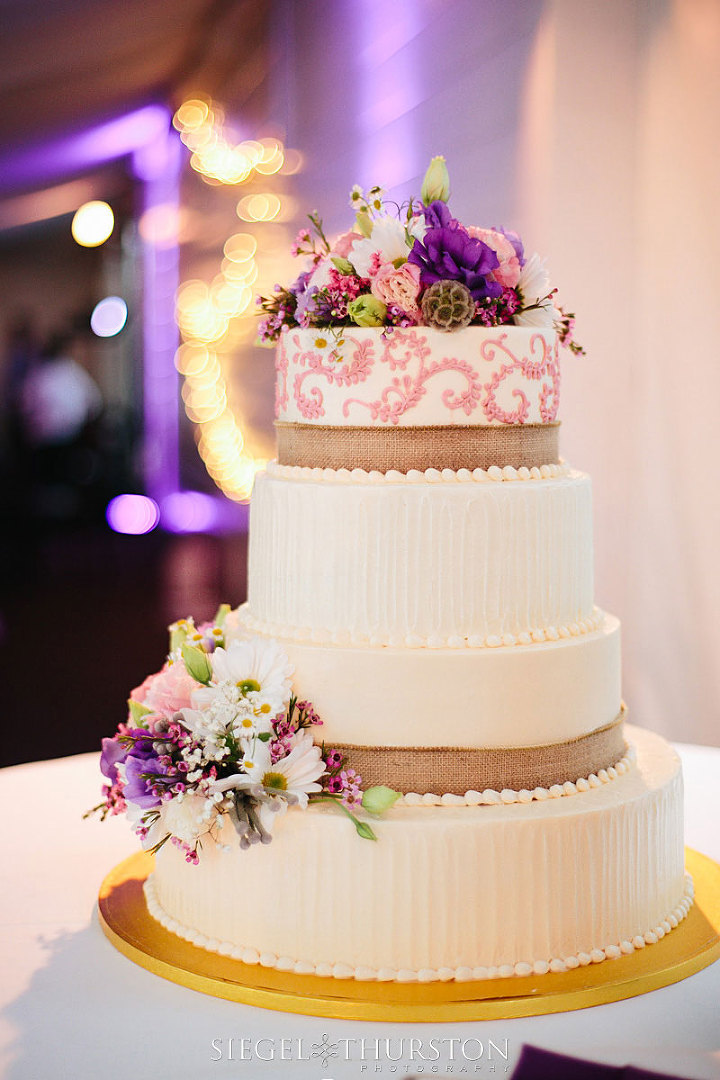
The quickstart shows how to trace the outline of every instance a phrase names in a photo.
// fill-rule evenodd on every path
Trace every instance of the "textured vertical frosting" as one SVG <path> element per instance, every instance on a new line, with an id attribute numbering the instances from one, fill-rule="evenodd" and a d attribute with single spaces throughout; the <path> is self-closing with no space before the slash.
<path id="1" fill-rule="evenodd" d="M 307 478 L 307 470 L 286 470 L 257 476 L 251 507 L 249 605 L 254 619 L 285 631 L 302 628 L 309 638 L 318 630 L 329 638 L 380 644 L 412 644 L 421 641 L 531 635 L 541 628 L 570 626 L 593 616 L 592 509 L 589 477 L 570 470 L 546 479 L 476 483 L 440 482 L 374 482 L 370 476 L 360 481 L 347 473 L 347 479 Z"/>
<path id="2" fill-rule="evenodd" d="M 227 853 L 210 843 L 204 845 L 199 866 L 189 869 L 180 852 L 168 845 L 159 853 L 151 891 L 151 912 L 171 929 L 205 947 L 281 968 L 363 978 L 468 978 L 561 970 L 629 952 L 667 932 L 685 912 L 681 773 L 677 756 L 660 737 L 632 728 L 638 763 L 612 783 L 566 798 L 506 806 L 397 807 L 374 825 L 379 842 L 348 841 L 348 820 L 323 805 L 306 812 L 290 811 L 278 822 L 271 846 Z M 287 882 L 292 882 L 292 903 L 288 903 Z M 231 828 L 225 842 L 234 844 Z"/>

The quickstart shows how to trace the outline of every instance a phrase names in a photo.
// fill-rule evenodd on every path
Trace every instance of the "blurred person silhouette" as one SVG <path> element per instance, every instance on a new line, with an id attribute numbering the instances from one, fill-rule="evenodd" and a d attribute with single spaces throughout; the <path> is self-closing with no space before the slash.
<path id="1" fill-rule="evenodd" d="M 42 448 L 67 446 L 79 437 L 89 423 L 101 414 L 103 403 L 102 395 L 94 379 L 73 355 L 74 333 L 70 332 L 52 337 L 38 359 L 30 365 L 23 380 L 20 395 L 20 406 L 26 443 L 29 447 Z"/>
<path id="2" fill-rule="evenodd" d="M 82 488 L 95 467 L 92 432 L 92 426 L 103 412 L 103 397 L 97 384 L 78 358 L 83 355 L 83 338 L 87 332 L 76 328 L 52 336 L 35 360 L 28 367 L 20 387 L 19 406 L 24 450 L 21 474 L 31 517 L 54 520 L 70 519 L 82 514 Z"/>
<path id="3" fill-rule="evenodd" d="M 31 316 L 24 312 L 19 312 L 10 322 L 7 330 L 4 353 L 2 394 L 0 396 L 0 420 L 2 424 L 3 448 L 8 459 L 8 470 L 16 466 L 16 459 L 24 444 L 24 428 L 21 409 L 22 388 L 28 373 L 36 362 L 41 352 L 41 341 Z"/>

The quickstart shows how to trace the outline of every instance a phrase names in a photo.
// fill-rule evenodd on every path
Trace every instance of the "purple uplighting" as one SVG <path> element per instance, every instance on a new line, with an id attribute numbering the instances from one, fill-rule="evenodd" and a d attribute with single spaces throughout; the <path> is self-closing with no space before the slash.
<path id="1" fill-rule="evenodd" d="M 151 531 L 158 525 L 160 517 L 159 508 L 153 500 L 143 495 L 133 494 L 121 494 L 112 499 L 106 509 L 106 518 L 110 528 L 119 533 L 131 535 L 142 535 Z"/>
<path id="2" fill-rule="evenodd" d="M 143 306 L 145 454 L 144 471 L 147 492 L 159 502 L 179 489 L 179 444 L 178 377 L 174 364 L 179 338 L 175 317 L 174 300 L 178 285 L 179 264 L 177 239 L 157 238 L 141 232 L 144 301 Z M 169 126 L 167 113 L 164 131 L 150 143 L 137 146 L 133 158 L 134 173 L 143 181 L 143 215 L 151 215 L 161 209 L 177 215 L 179 207 L 179 180 L 182 160 L 180 139 Z"/>
<path id="3" fill-rule="evenodd" d="M 139 146 L 150 144 L 167 136 L 170 120 L 170 112 L 162 105 L 148 105 L 92 129 L 0 158 L 0 188 L 7 190 L 31 186 L 41 182 L 45 184 L 64 178 L 71 174 L 86 171 L 105 162 L 126 156 L 136 151 Z"/>

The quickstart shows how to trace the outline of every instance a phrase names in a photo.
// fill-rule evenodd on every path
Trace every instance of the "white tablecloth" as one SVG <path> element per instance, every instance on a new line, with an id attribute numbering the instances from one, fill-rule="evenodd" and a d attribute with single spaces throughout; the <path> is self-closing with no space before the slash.
<path id="1" fill-rule="evenodd" d="M 315 1080 L 420 1075 L 508 1076 L 524 1042 L 609 1063 L 633 1064 L 691 1078 L 720 1078 L 720 962 L 680 983 L 637 998 L 577 1012 L 515 1020 L 477 1023 L 405 1025 L 316 1019 L 261 1010 L 205 996 L 155 977 L 117 952 L 105 938 L 97 922 L 95 903 L 100 881 L 113 866 L 137 848 L 125 819 L 81 821 L 82 811 L 100 801 L 96 754 L 0 770 L 0 817 L 3 827 L 0 933 L 2 944 L 0 1046 L 1 1076 L 15 1080 L 202 1080 L 206 1078 L 258 1080 Z M 680 746 L 686 778 L 686 843 L 720 861 L 720 749 Z M 337 1057 L 325 1059 L 312 1053 L 333 1044 Z M 507 1042 L 507 1062 L 491 1043 L 504 1051 Z M 441 1056 L 434 1063 L 432 1042 Z"/>

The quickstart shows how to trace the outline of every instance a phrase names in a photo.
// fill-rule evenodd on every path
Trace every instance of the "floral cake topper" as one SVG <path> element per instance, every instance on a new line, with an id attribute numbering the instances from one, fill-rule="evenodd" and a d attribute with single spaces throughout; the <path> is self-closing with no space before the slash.
<path id="1" fill-rule="evenodd" d="M 574 316 L 559 307 L 544 262 L 536 253 L 527 258 L 519 235 L 501 227 L 465 226 L 453 217 L 447 204 L 450 187 L 445 157 L 433 157 L 422 184 L 420 200 L 412 199 L 400 206 L 385 199 L 383 189 L 376 185 L 366 192 L 356 184 L 349 197 L 355 216 L 354 227 L 330 242 L 316 210 L 309 215 L 310 226 L 300 231 L 292 248 L 293 255 L 307 257 L 307 266 L 287 289 L 277 284 L 273 295 L 257 300 L 263 314 L 259 331 L 261 342 L 276 342 L 285 327 L 317 328 L 426 326 L 450 332 L 472 325 L 490 327 L 510 324 L 556 330 L 560 341 L 577 354 L 584 351 L 573 339 Z"/>
<path id="2" fill-rule="evenodd" d="M 105 816 L 125 813 L 147 849 L 156 853 L 168 840 L 183 850 L 187 861 L 196 864 L 205 839 L 217 843 L 224 820 L 232 822 L 240 849 L 271 841 L 275 819 L 290 807 L 306 809 L 310 802 L 329 802 L 349 816 L 361 838 L 377 839 L 369 823 L 355 816 L 361 809 L 377 815 L 392 806 L 400 794 L 380 785 L 362 791 L 362 778 L 348 765 L 342 751 L 314 743 L 313 730 L 322 723 L 309 701 L 298 701 L 291 691 L 292 666 L 279 643 L 272 639 L 226 635 L 225 622 L 230 607 L 222 605 L 212 623 L 198 625 L 186 618 L 170 626 L 170 650 L 165 666 L 130 693 L 127 717 L 112 738 L 102 739 L 101 771 L 106 779 L 102 802 L 88 812 Z"/>

